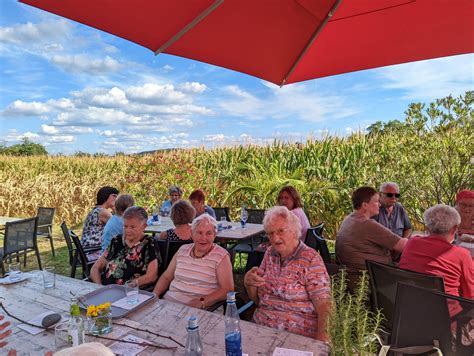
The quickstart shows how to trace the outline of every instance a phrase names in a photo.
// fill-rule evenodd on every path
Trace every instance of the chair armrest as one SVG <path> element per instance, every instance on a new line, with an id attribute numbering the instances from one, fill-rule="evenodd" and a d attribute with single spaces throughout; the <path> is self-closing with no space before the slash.
<path id="1" fill-rule="evenodd" d="M 250 301 L 248 302 L 240 308 L 238 309 L 238 313 L 239 315 L 243 313 L 252 307 L 255 303 L 252 301 Z"/>
<path id="2" fill-rule="evenodd" d="M 101 250 L 101 246 L 92 246 L 90 247 L 83 247 L 83 251 L 86 253 L 93 252 Z"/>
<path id="3" fill-rule="evenodd" d="M 46 227 L 52 227 L 52 224 L 46 224 L 42 225 L 38 225 L 37 228 Z"/>
<path id="4" fill-rule="evenodd" d="M 219 308 L 220 307 L 226 304 L 226 300 L 221 300 L 223 301 L 219 301 L 210 306 L 205 308 L 206 311 L 212 312 Z"/>

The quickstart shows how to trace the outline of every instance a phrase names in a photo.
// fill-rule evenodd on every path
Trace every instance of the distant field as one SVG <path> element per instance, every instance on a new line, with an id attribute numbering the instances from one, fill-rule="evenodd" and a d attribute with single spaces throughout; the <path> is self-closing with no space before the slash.
<path id="1" fill-rule="evenodd" d="M 323 140 L 309 140 L 303 144 L 285 144 L 276 142 L 268 147 L 249 146 L 209 150 L 201 149 L 180 150 L 144 155 L 105 157 L 75 157 L 53 156 L 21 157 L 0 156 L 0 215 L 15 216 L 33 216 L 38 206 L 57 207 L 56 222 L 64 221 L 73 226 L 80 226 L 87 213 L 94 204 L 97 189 L 104 185 L 112 185 L 134 196 L 138 204 L 149 208 L 160 203 L 167 195 L 167 187 L 176 184 L 183 188 L 186 196 L 195 188 L 202 188 L 208 196 L 208 203 L 213 206 L 230 206 L 233 218 L 237 218 L 242 202 L 252 207 L 267 208 L 275 204 L 277 192 L 286 184 L 294 185 L 301 193 L 311 223 L 326 222 L 326 237 L 333 238 L 342 219 L 351 210 L 350 193 L 354 188 L 363 185 L 379 186 L 384 180 L 399 182 L 402 194 L 402 202 L 407 208 L 412 219 L 421 223 L 422 211 L 437 202 L 453 203 L 456 192 L 461 188 L 472 187 L 473 175 L 471 160 L 473 139 L 472 126 L 466 127 L 457 122 L 447 128 L 420 130 L 413 125 L 400 129 L 369 135 L 357 135 L 347 138 L 328 137 Z"/>

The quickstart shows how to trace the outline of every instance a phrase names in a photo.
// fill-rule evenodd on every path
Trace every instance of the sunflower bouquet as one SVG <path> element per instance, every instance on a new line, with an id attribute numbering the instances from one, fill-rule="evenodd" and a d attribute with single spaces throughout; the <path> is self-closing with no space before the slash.
<path id="1" fill-rule="evenodd" d="M 110 301 L 96 306 L 94 305 L 88 305 L 86 315 L 88 320 L 89 326 L 89 332 L 94 335 L 100 335 L 108 333 L 112 330 L 111 305 Z"/>

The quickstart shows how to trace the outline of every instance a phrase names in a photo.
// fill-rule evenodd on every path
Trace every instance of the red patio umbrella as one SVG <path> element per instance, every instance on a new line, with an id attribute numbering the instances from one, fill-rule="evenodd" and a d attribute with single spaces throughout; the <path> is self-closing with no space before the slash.
<path id="1" fill-rule="evenodd" d="M 157 53 L 166 53 L 193 59 L 249 74 L 280 85 L 348 72 L 420 60 L 474 52 L 474 0 L 92 0 L 20 0 L 25 3 L 85 24 L 137 43 Z"/>

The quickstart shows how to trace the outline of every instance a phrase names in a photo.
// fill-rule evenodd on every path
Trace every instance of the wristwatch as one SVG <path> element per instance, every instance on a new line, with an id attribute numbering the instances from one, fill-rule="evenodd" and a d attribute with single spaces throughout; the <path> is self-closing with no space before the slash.
<path id="1" fill-rule="evenodd" d="M 201 303 L 201 308 L 204 309 L 206 308 L 205 299 L 206 298 L 202 297 L 199 299 Z"/>

